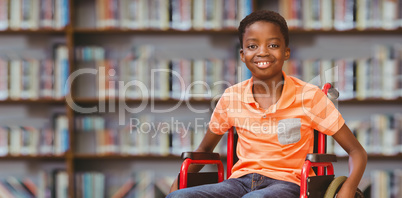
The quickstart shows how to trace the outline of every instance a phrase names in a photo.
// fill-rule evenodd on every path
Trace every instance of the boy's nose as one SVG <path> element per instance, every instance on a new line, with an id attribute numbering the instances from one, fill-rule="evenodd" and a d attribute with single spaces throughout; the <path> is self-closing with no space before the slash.
<path id="1" fill-rule="evenodd" d="M 257 55 L 260 56 L 268 56 L 269 55 L 269 51 L 267 47 L 260 47 Z"/>

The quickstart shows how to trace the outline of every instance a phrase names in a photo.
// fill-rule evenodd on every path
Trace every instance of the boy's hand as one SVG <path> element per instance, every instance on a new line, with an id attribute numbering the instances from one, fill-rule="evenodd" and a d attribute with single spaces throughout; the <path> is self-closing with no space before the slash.
<path id="1" fill-rule="evenodd" d="M 171 186 L 169 194 L 170 193 L 172 193 L 174 191 L 178 190 L 178 179 L 176 178 Z"/>
<path id="2" fill-rule="evenodd" d="M 356 190 L 358 189 L 352 189 L 347 186 L 343 185 L 339 192 L 337 193 L 336 198 L 354 198 L 356 193 Z"/>

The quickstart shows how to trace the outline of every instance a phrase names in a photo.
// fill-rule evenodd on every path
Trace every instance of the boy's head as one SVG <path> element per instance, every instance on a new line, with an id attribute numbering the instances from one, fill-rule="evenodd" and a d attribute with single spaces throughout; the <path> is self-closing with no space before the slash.
<path id="1" fill-rule="evenodd" d="M 260 10 L 254 12 L 247 16 L 241 21 L 239 26 L 238 29 L 239 39 L 241 47 L 242 49 L 243 47 L 243 37 L 247 27 L 248 27 L 252 24 L 258 21 L 263 21 L 270 22 L 279 26 L 281 32 L 284 38 L 286 47 L 288 47 L 289 43 L 289 39 L 288 28 L 286 21 L 281 15 L 275 12 L 271 11 L 264 10 Z"/>
<path id="2" fill-rule="evenodd" d="M 256 11 L 244 18 L 241 22 L 239 28 L 239 36 L 241 44 L 240 57 L 250 71 L 255 80 L 264 82 L 266 83 L 275 79 L 282 79 L 282 69 L 284 62 L 290 58 L 290 50 L 288 47 L 289 40 L 288 35 L 288 29 L 285 20 L 277 13 L 270 11 Z"/>

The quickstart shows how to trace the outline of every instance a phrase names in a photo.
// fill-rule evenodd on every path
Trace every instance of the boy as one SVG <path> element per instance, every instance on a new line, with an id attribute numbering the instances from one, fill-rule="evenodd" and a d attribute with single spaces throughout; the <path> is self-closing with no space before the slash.
<path id="1" fill-rule="evenodd" d="M 239 161 L 233 166 L 231 178 L 220 183 L 200 186 L 179 190 L 167 195 L 170 197 L 299 197 L 301 169 L 307 153 L 312 153 L 313 145 L 313 130 L 315 129 L 325 134 L 330 135 L 344 148 L 349 155 L 349 162 L 350 174 L 336 197 L 341 198 L 353 198 L 367 162 L 367 154 L 346 125 L 342 117 L 333 104 L 318 87 L 311 85 L 293 77 L 287 76 L 282 70 L 284 61 L 289 59 L 290 55 L 288 29 L 286 22 L 280 14 L 270 11 L 256 11 L 246 17 L 242 20 L 238 29 L 241 48 L 240 53 L 241 59 L 252 73 L 252 78 L 228 88 L 222 96 L 213 112 L 207 132 L 196 152 L 212 152 L 224 133 L 231 127 L 235 126 L 239 136 L 237 151 Z M 197 172 L 203 167 L 194 165 L 189 167 L 189 172 Z M 177 190 L 177 181 L 175 181 L 170 191 Z"/>

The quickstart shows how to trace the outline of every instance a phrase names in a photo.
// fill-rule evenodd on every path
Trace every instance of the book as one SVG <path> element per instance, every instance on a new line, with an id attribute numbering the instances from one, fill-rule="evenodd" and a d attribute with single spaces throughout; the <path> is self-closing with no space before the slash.
<path id="1" fill-rule="evenodd" d="M 54 144 L 54 154 L 57 155 L 61 155 L 65 153 L 68 150 L 69 146 L 68 123 L 68 119 L 66 115 L 56 115 L 54 119 L 55 125 Z"/>
<path id="2" fill-rule="evenodd" d="M 55 190 L 54 195 L 59 198 L 67 198 L 68 196 L 68 175 L 66 171 L 58 171 L 54 173 L 54 186 Z"/>
<path id="3" fill-rule="evenodd" d="M 397 29 L 399 26 L 398 21 L 398 1 L 394 0 L 383 0 L 382 3 L 382 28 L 388 30 Z"/>
<path id="4" fill-rule="evenodd" d="M 8 155 L 9 151 L 9 128 L 5 127 L 0 127 L 0 156 L 4 156 Z"/>
<path id="5" fill-rule="evenodd" d="M 40 23 L 39 23 L 41 28 L 53 28 L 54 18 L 54 11 L 55 1 L 53 0 L 40 0 L 40 13 L 39 20 L 40 18 Z"/>
<path id="6" fill-rule="evenodd" d="M 133 178 L 129 178 L 113 195 L 112 198 L 119 198 L 126 197 L 127 194 L 135 187 L 136 183 Z"/>
<path id="7" fill-rule="evenodd" d="M 9 28 L 9 22 L 8 18 L 9 12 L 9 0 L 0 0 L 0 30 L 5 30 Z"/>
<path id="8" fill-rule="evenodd" d="M 54 62 L 51 60 L 44 60 L 40 62 L 39 86 L 39 97 L 42 98 L 53 98 L 54 96 Z"/>
<path id="9" fill-rule="evenodd" d="M 237 11 L 238 1 L 236 0 L 224 0 L 223 5 L 224 6 L 223 9 L 224 10 L 223 17 L 223 28 L 232 29 L 238 28 L 237 27 L 237 19 L 236 14 L 237 16 Z"/>
<path id="10" fill-rule="evenodd" d="M 22 64 L 21 60 L 11 60 L 10 65 L 10 90 L 9 95 L 10 93 L 10 98 L 14 100 L 20 99 L 21 95 L 21 91 L 22 83 L 21 84 L 22 78 L 21 72 L 22 70 Z"/>
<path id="11" fill-rule="evenodd" d="M 0 182 L 0 195 L 1 197 L 10 198 L 14 197 L 14 196 L 11 190 L 4 184 L 2 183 L 4 182 Z"/>
<path id="12" fill-rule="evenodd" d="M 8 74 L 9 70 L 8 61 L 7 61 L 4 59 L 0 58 L 0 100 L 4 100 L 8 98 L 9 96 L 9 88 L 8 90 L 9 84 L 9 78 Z"/>
<path id="13" fill-rule="evenodd" d="M 162 196 L 167 196 L 169 194 L 170 188 L 172 184 L 173 183 L 175 178 L 174 177 L 170 177 L 164 176 L 166 177 L 157 177 L 155 180 L 155 186 L 158 190 L 162 192 Z"/>
<path id="14" fill-rule="evenodd" d="M 323 0 L 318 2 L 322 3 L 319 5 L 321 6 L 319 10 L 320 14 L 319 19 L 320 17 L 320 23 L 321 29 L 326 30 L 330 30 L 333 26 L 333 17 L 332 19 L 333 13 L 333 7 L 332 0 Z M 315 28 L 319 28 L 318 24 Z"/>
<path id="15" fill-rule="evenodd" d="M 10 29 L 16 30 L 20 28 L 22 20 L 21 15 L 22 5 L 22 1 L 10 1 L 10 6 L 9 10 L 10 16 L 9 15 L 10 19 L 9 24 Z"/>
<path id="16" fill-rule="evenodd" d="M 62 97 L 66 96 L 69 90 L 69 84 L 67 81 L 69 74 L 69 73 L 68 51 L 67 46 L 63 45 L 59 45 L 55 47 L 55 65 L 54 74 L 55 78 L 54 83 L 55 90 L 54 93 L 54 97 L 57 99 L 64 98 Z M 57 0 L 60 1 L 62 0 Z"/>
<path id="17" fill-rule="evenodd" d="M 7 182 L 9 186 L 15 190 L 15 194 L 18 198 L 19 196 L 26 197 L 33 197 L 34 195 L 21 184 L 18 180 L 18 179 L 12 176 L 10 176 L 5 179 L 6 184 Z"/>

